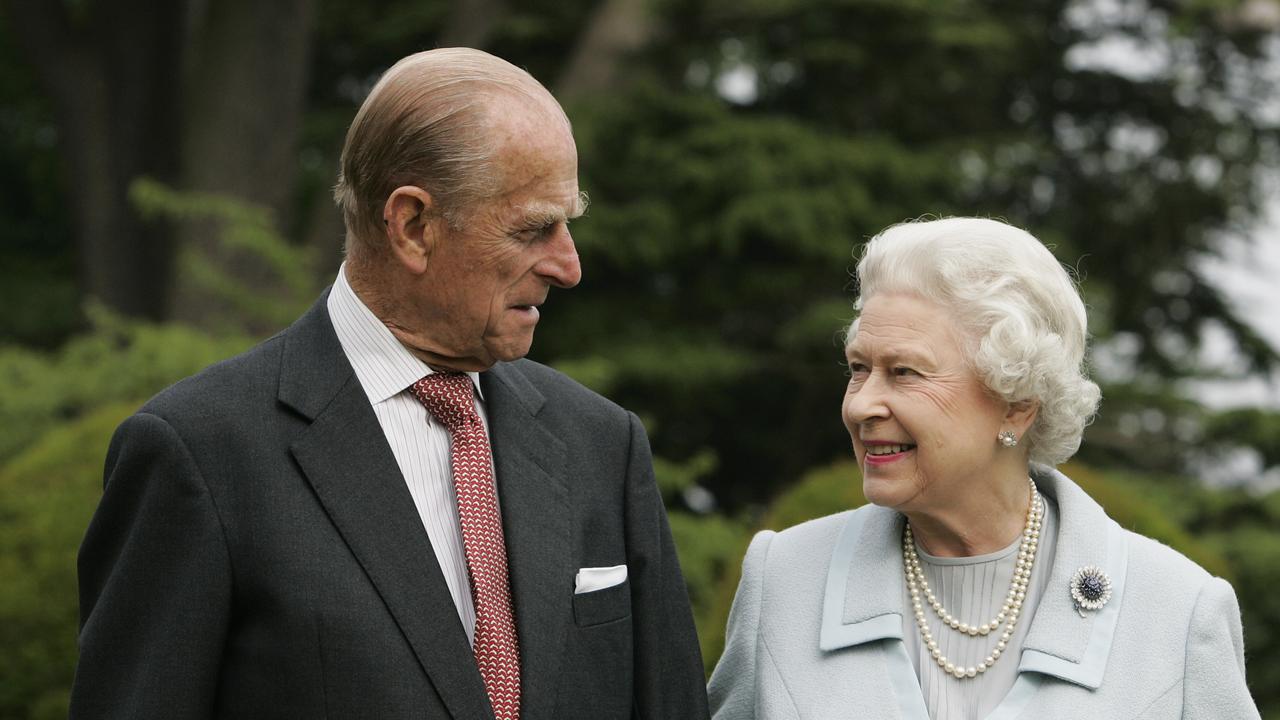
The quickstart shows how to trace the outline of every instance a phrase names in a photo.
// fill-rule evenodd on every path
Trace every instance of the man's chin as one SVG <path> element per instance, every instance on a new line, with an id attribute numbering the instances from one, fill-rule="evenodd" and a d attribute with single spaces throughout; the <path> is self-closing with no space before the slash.
<path id="1" fill-rule="evenodd" d="M 499 362 L 511 362 L 525 357 L 530 352 L 533 338 L 531 334 L 528 338 L 500 343 L 496 343 L 486 348 L 490 357 L 490 365 Z"/>

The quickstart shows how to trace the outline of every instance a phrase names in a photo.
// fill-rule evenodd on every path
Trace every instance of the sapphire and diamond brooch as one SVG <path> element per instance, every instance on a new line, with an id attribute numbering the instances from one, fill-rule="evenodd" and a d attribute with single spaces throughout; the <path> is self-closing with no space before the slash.
<path id="1" fill-rule="evenodd" d="M 1082 617 L 1086 617 L 1085 611 L 1095 611 L 1101 609 L 1110 599 L 1112 592 L 1111 580 L 1100 568 L 1091 565 L 1077 569 L 1070 582 L 1070 591 L 1077 611 Z"/>

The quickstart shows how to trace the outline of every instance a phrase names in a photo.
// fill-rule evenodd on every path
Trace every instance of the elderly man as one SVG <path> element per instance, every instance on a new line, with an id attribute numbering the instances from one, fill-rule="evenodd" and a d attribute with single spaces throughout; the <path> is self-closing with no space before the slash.
<path id="1" fill-rule="evenodd" d="M 107 457 L 105 493 L 79 554 L 82 625 L 71 715 L 78 718 L 524 718 L 706 718 L 701 661 L 682 578 L 653 476 L 647 439 L 636 417 L 543 365 L 524 360 L 549 289 L 574 287 L 581 271 L 567 223 L 583 212 L 571 126 L 553 97 L 526 72 L 480 51 L 455 49 L 420 53 L 398 62 L 376 85 L 348 130 L 336 195 L 347 225 L 347 260 L 332 287 L 307 314 L 278 336 L 161 393 L 119 427 Z"/>

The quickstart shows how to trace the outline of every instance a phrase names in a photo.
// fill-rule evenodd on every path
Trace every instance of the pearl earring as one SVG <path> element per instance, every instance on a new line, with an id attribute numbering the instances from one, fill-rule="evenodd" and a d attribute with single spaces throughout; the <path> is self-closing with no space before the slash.
<path id="1" fill-rule="evenodd" d="M 1003 430 L 998 433 L 998 440 L 1005 448 L 1012 448 L 1017 446 L 1018 442 L 1017 436 L 1011 431 L 1007 430 Z"/>

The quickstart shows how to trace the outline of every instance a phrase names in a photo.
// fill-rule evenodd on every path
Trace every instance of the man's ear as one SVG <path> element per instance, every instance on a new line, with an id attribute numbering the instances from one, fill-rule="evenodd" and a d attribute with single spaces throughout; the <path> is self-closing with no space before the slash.
<path id="1" fill-rule="evenodd" d="M 1009 404 L 1001 429 L 1012 431 L 1019 440 L 1025 436 L 1038 415 L 1039 402 L 1034 400 L 1024 400 Z"/>
<path id="2" fill-rule="evenodd" d="M 419 274 L 425 271 L 435 243 L 438 230 L 432 197 L 425 189 L 414 186 L 401 186 L 392 191 L 384 206 L 383 217 L 392 256 L 413 273 Z"/>

